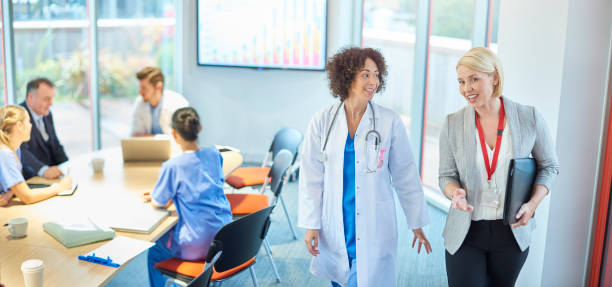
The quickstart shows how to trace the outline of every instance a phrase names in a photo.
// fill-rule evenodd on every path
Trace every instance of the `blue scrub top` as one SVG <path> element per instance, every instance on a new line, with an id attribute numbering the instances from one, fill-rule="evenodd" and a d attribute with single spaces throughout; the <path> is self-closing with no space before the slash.
<path id="1" fill-rule="evenodd" d="M 218 230 L 226 224 L 232 221 L 232 215 L 229 203 L 223 191 L 223 184 L 222 157 L 216 148 L 210 147 L 194 152 L 188 152 L 164 162 L 159 175 L 159 181 L 151 194 L 152 200 L 161 204 L 165 204 L 172 199 L 178 212 L 178 222 L 172 232 L 172 239 L 170 248 L 175 255 L 187 260 L 198 260 L 204 258 L 213 239 Z"/>
<path id="2" fill-rule="evenodd" d="M 163 100 L 163 95 L 156 107 L 154 107 L 150 106 L 152 122 L 152 126 L 151 133 L 154 134 L 163 134 L 163 131 L 160 125 L 160 118 L 161 108 Z"/>
<path id="3" fill-rule="evenodd" d="M 349 262 L 356 258 L 356 240 L 355 217 L 355 158 L 354 139 L 350 138 L 350 132 L 347 136 L 344 153 L 343 180 L 343 216 L 345 240 L 347 251 L 349 258 Z"/>
<path id="4" fill-rule="evenodd" d="M 14 152 L 5 146 L 0 149 L 0 193 L 8 192 L 9 189 L 16 184 L 25 181 L 21 171 L 22 169 L 21 161 L 18 159 L 22 156 L 19 148 L 17 151 L 17 159 Z"/>

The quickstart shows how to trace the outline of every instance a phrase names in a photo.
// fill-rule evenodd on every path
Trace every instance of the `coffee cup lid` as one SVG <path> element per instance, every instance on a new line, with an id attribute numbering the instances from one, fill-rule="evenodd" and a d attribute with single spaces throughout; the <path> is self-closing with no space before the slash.
<path id="1" fill-rule="evenodd" d="M 29 259 L 31 260 L 27 260 L 22 263 L 21 268 L 22 271 L 27 271 L 32 272 L 37 271 L 44 268 L 44 265 L 42 260 L 36 259 Z"/>

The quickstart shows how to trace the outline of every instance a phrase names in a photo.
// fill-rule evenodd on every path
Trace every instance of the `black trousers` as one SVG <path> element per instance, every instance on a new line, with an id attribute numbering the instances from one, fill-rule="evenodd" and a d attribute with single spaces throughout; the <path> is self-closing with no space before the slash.
<path id="1" fill-rule="evenodd" d="M 467 235 L 460 249 L 453 256 L 446 250 L 446 265 L 449 287 L 459 287 L 468 286 L 473 287 L 484 286 L 513 286 L 528 255 L 528 249 L 521 251 L 513 235 L 509 225 L 504 225 L 502 220 L 483 220 L 479 221 L 472 221 Z"/>

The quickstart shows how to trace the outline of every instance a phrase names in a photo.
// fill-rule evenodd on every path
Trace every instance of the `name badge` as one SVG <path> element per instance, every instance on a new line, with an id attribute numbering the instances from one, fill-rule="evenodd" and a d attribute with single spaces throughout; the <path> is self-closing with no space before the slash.
<path id="1" fill-rule="evenodd" d="M 481 205 L 494 208 L 498 208 L 500 204 L 499 194 L 495 192 L 491 191 L 486 191 L 481 194 Z"/>

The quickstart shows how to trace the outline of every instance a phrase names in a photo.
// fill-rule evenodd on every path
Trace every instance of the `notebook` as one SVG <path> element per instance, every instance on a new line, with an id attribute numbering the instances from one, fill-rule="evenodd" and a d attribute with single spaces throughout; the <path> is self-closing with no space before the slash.
<path id="1" fill-rule="evenodd" d="M 43 223 L 43 230 L 45 231 L 61 243 L 68 248 L 74 247 L 95 242 L 110 239 L 114 237 L 115 233 L 112 229 L 97 224 L 88 218 L 73 218 L 68 220 L 60 220 Z"/>
<path id="2" fill-rule="evenodd" d="M 171 154 L 171 140 L 163 137 L 134 137 L 136 138 L 122 139 L 121 144 L 123 159 L 125 162 L 130 161 L 165 161 L 169 159 Z"/>
<path id="3" fill-rule="evenodd" d="M 169 216 L 169 211 L 160 209 L 155 209 L 149 204 L 140 202 L 139 204 L 134 204 L 127 206 L 115 206 L 111 211 L 107 211 L 102 214 L 95 217 L 96 222 L 99 222 L 117 231 L 139 233 L 149 234 L 167 217 Z"/>
<path id="4" fill-rule="evenodd" d="M 56 196 L 69 196 L 73 195 L 76 190 L 78 189 L 78 185 L 77 183 L 73 183 L 73 187 L 70 189 L 59 192 Z M 49 184 L 35 183 L 28 183 L 28 187 L 29 185 L 30 189 L 41 188 L 45 188 L 50 186 Z"/>
<path id="5" fill-rule="evenodd" d="M 526 202 L 530 200 L 537 170 L 537 166 L 535 160 L 532 158 L 520 158 L 516 159 L 512 159 L 510 162 L 505 199 L 503 219 L 504 224 L 509 225 L 517 222 L 516 215 L 522 205 Z"/>

